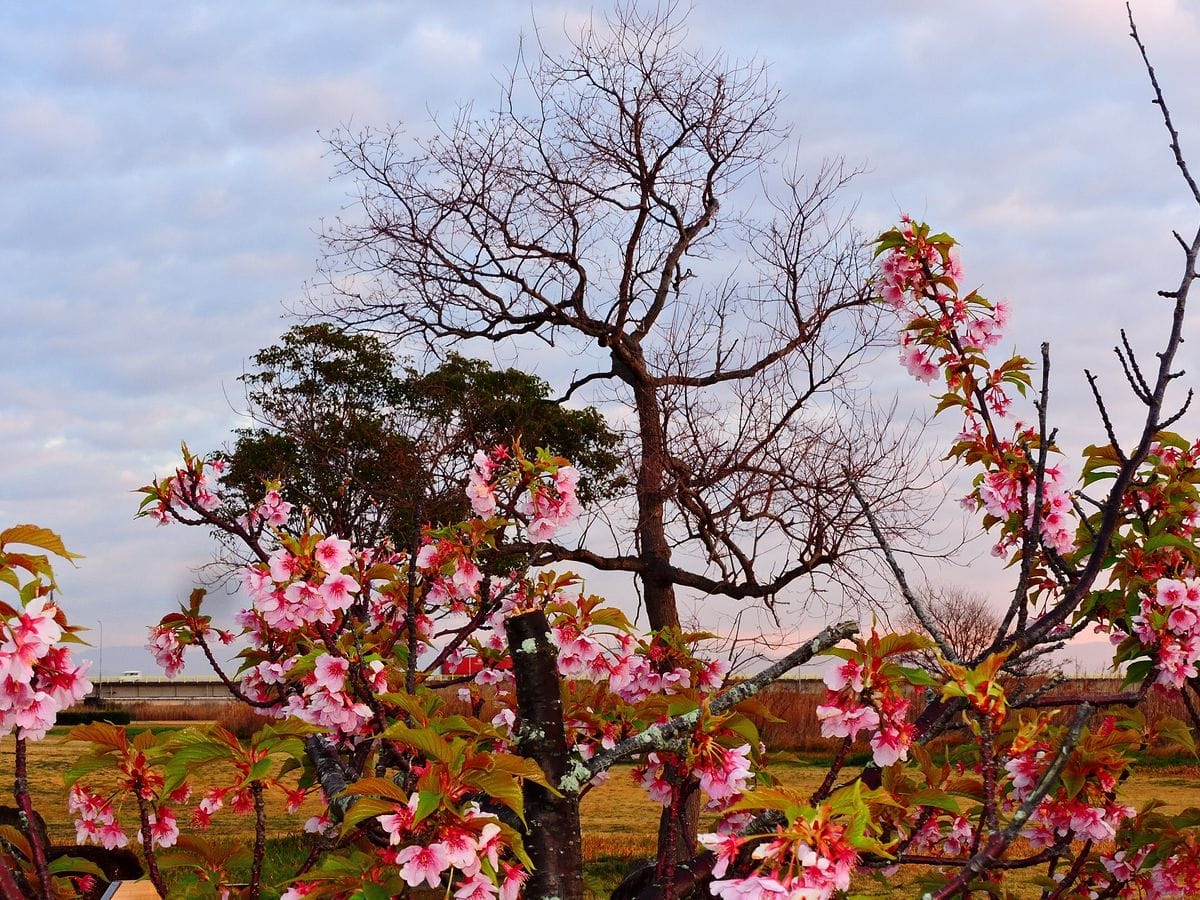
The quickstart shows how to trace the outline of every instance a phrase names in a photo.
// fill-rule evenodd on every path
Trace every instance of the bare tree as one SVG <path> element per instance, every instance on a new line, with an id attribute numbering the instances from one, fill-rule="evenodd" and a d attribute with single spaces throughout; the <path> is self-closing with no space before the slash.
<path id="1" fill-rule="evenodd" d="M 876 345 L 878 309 L 870 304 L 862 244 L 832 203 L 850 175 L 834 163 L 809 178 L 768 164 L 786 136 L 775 115 L 778 97 L 760 68 L 690 51 L 674 7 L 648 12 L 629 7 L 584 30 L 562 58 L 542 52 L 509 80 L 499 112 L 479 120 L 465 112 L 427 141 L 407 141 L 398 131 L 335 134 L 331 144 L 342 175 L 356 180 L 361 219 L 340 221 L 328 232 L 327 291 L 314 298 L 320 309 L 350 326 L 373 328 L 439 348 L 474 337 L 498 342 L 527 335 L 602 360 L 595 370 L 578 374 L 564 393 L 606 386 L 631 409 L 630 453 L 636 513 L 635 539 L 612 553 L 589 547 L 552 546 L 544 557 L 632 573 L 640 580 L 651 627 L 679 626 L 675 589 L 771 602 L 789 584 L 837 566 L 872 542 L 846 486 L 854 479 L 884 517 L 901 507 L 912 480 L 903 469 L 887 416 L 869 409 L 854 390 L 853 372 Z M 534 114 L 521 113 L 524 90 Z"/>
<path id="2" fill-rule="evenodd" d="M 925 614 L 935 627 L 940 639 L 957 660 L 971 660 L 981 658 L 990 651 L 1000 629 L 1001 617 L 986 596 L 957 587 L 928 588 L 918 594 Z M 1015 675 L 1022 676 L 1045 674 L 1052 665 L 1044 654 L 1039 656 L 1025 655 L 1017 661 Z M 912 608 L 906 606 L 895 627 L 901 631 L 930 632 Z M 910 662 L 932 672 L 939 672 L 942 668 L 938 654 L 932 650 L 923 650 L 913 653 Z"/>
<path id="3" fill-rule="evenodd" d="M 342 174 L 357 183 L 359 219 L 340 220 L 327 232 L 328 266 L 316 308 L 346 325 L 422 341 L 436 351 L 468 339 L 535 338 L 597 365 L 577 372 L 563 395 L 599 390 L 628 407 L 632 526 L 615 548 L 588 543 L 534 548 L 536 562 L 569 561 L 636 576 L 652 629 L 680 626 L 676 589 L 772 604 L 789 585 L 820 577 L 855 585 L 863 566 L 849 562 L 876 545 L 849 487 L 856 484 L 888 531 L 911 531 L 912 453 L 900 431 L 856 389 L 855 372 L 879 347 L 881 309 L 871 301 L 866 249 L 834 201 L 852 174 L 833 162 L 811 176 L 773 162 L 787 137 L 775 116 L 779 97 L 758 63 L 736 63 L 690 50 L 675 6 L 646 11 L 628 5 L 576 36 L 565 56 L 542 51 L 510 76 L 498 112 L 478 119 L 468 109 L 426 141 L 410 141 L 397 131 L 335 134 L 330 144 Z"/>

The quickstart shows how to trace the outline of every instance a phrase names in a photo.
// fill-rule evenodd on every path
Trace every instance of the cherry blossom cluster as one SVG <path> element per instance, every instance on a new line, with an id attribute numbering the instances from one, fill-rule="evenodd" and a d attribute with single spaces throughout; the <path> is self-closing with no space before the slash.
<path id="1" fill-rule="evenodd" d="M 302 721 L 325 728 L 337 735 L 365 734 L 374 713 L 367 704 L 356 700 L 347 689 L 351 663 L 346 657 L 323 653 L 316 658 L 312 671 L 296 681 L 303 689 L 299 692 L 291 693 L 279 712 L 280 717 L 293 716 Z M 376 694 L 388 691 L 387 669 L 381 660 L 373 660 L 363 668 L 369 689 Z"/>
<path id="2" fill-rule="evenodd" d="M 160 624 L 150 627 L 149 632 L 150 636 L 146 647 L 152 654 L 157 664 L 161 667 L 168 678 L 173 678 L 183 670 L 185 665 L 184 656 L 184 646 L 179 639 L 178 632 L 176 628 Z"/>
<path id="3" fill-rule="evenodd" d="M 1018 521 L 1031 530 L 1034 523 L 1034 472 L 1031 466 L 1022 466 L 1019 460 L 1010 468 L 999 468 L 985 474 L 976 489 L 964 500 L 964 505 L 974 504 L 996 520 L 1011 523 Z M 1039 520 L 1039 532 L 1043 545 L 1060 554 L 1070 553 L 1075 547 L 1075 522 L 1069 493 L 1065 486 L 1064 467 L 1060 464 L 1045 466 L 1042 490 L 1042 510 Z M 1009 527 L 993 550 L 994 555 L 1004 555 L 1017 541 L 1015 530 Z M 1013 455 L 1013 442 L 1000 442 L 1000 456 Z M 1027 447 L 1033 443 L 1033 430 L 1027 429 L 1019 438 Z M 1027 511 L 1022 520 L 1021 511 Z"/>
<path id="4" fill-rule="evenodd" d="M 8 609 L 11 615 L 0 621 L 0 737 L 18 729 L 18 736 L 39 741 L 53 725 L 59 711 L 83 699 L 93 687 L 84 676 L 90 662 L 75 663 L 67 647 L 58 645 L 64 633 L 64 620 L 57 606 L 44 597 L 36 597 L 20 610 Z"/>
<path id="5" fill-rule="evenodd" d="M 253 527 L 259 523 L 264 522 L 275 527 L 281 527 L 287 524 L 294 505 L 284 500 L 278 488 L 271 488 L 266 491 L 262 501 L 248 512 L 243 521 L 247 527 Z"/>
<path id="6" fill-rule="evenodd" d="M 528 533 L 530 539 L 536 542 L 550 541 L 559 530 L 574 521 L 580 510 L 576 492 L 580 472 L 571 466 L 562 466 L 554 473 L 552 483 L 548 485 L 541 482 L 535 482 L 523 499 L 519 509 L 529 520 Z"/>
<path id="7" fill-rule="evenodd" d="M 817 706 L 816 715 L 821 724 L 821 736 L 857 739 L 861 733 L 870 734 L 870 744 L 876 765 L 887 766 L 906 759 L 915 731 L 913 724 L 905 720 L 910 703 L 902 694 L 899 680 L 889 673 L 885 658 L 867 655 L 866 659 L 850 658 L 830 666 L 824 674 L 826 689 L 825 703 Z"/>
<path id="8" fill-rule="evenodd" d="M 973 373 L 983 361 L 977 354 L 999 343 L 1008 318 L 1008 307 L 1002 302 L 994 305 L 976 293 L 959 294 L 963 271 L 955 242 L 946 235 L 929 235 L 927 226 L 917 224 L 905 217 L 900 226 L 879 240 L 879 289 L 882 300 L 909 317 L 900 337 L 901 362 L 910 374 L 928 384 L 944 372 L 950 388 L 961 387 L 965 377 L 985 395 L 991 411 L 1004 416 L 1010 401 L 1003 387 L 1004 371 L 988 372 L 976 383 Z"/>
<path id="9" fill-rule="evenodd" d="M 1200 895 L 1200 847 L 1193 836 L 1189 835 L 1177 842 L 1176 852 L 1166 854 L 1153 842 L 1140 842 L 1136 849 L 1122 849 L 1099 855 L 1099 866 L 1094 866 L 1080 878 L 1081 891 L 1090 889 L 1088 897 L 1109 897 L 1131 900 L 1143 898 L 1190 898 Z"/>
<path id="10" fill-rule="evenodd" d="M 701 791 L 708 797 L 707 809 L 722 810 L 741 800 L 749 782 L 754 776 L 751 765 L 749 744 L 731 748 L 721 745 L 711 733 L 700 737 L 686 755 L 690 767 L 689 774 L 698 780 Z M 634 768 L 634 776 L 647 791 L 651 799 L 668 807 L 675 796 L 675 785 L 670 776 L 670 769 L 679 767 L 675 754 L 653 752 L 647 755 L 646 760 Z"/>
<path id="11" fill-rule="evenodd" d="M 1200 659 L 1200 578 L 1175 579 L 1162 577 L 1154 586 L 1153 593 L 1146 593 L 1141 600 L 1139 614 L 1132 619 L 1133 632 L 1144 648 L 1156 648 L 1157 683 L 1181 691 L 1190 679 L 1198 676 L 1197 663 Z"/>
<path id="12" fill-rule="evenodd" d="M 267 626 L 279 632 L 292 632 L 309 627 L 311 623 L 329 625 L 356 600 L 361 587 L 353 576 L 343 571 L 355 560 L 348 541 L 331 536 L 321 538 L 310 548 L 281 546 L 272 553 L 267 563 L 248 566 L 243 573 L 242 585 L 253 601 L 253 608 Z"/>
<path id="13" fill-rule="evenodd" d="M 488 452 L 476 451 L 467 489 L 467 495 L 475 515 L 488 518 L 496 513 L 500 505 L 499 494 L 519 495 L 516 505 L 507 505 L 525 519 L 529 540 L 536 542 L 549 541 L 562 528 L 574 521 L 581 508 L 576 494 L 580 472 L 564 460 L 540 451 L 536 459 L 529 460 L 518 445 L 512 449 L 500 446 Z"/>
<path id="14" fill-rule="evenodd" d="M 1117 727 L 1113 717 L 1104 717 L 1084 734 L 1079 746 L 1085 749 L 1095 744 L 1104 748 L 1101 752 L 1078 754 L 1072 765 L 1076 772 L 1088 775 L 1081 788 L 1069 790 L 1061 784 L 1046 795 L 1034 810 L 1021 833 L 1035 850 L 1052 846 L 1064 838 L 1101 842 L 1113 841 L 1122 822 L 1135 815 L 1135 809 L 1115 802 L 1117 781 L 1129 762 L 1122 754 L 1113 750 L 1120 742 L 1111 740 Z M 1023 722 L 1009 749 L 1004 768 L 1009 777 L 1007 805 L 1014 809 L 1028 798 L 1042 779 L 1054 755 L 1055 747 L 1052 741 L 1051 716 L 1042 716 Z"/>
<path id="15" fill-rule="evenodd" d="M 218 457 L 206 459 L 191 456 L 184 447 L 184 465 L 176 470 L 175 474 L 158 480 L 143 501 L 142 513 L 149 516 L 160 526 L 168 525 L 174 520 L 174 516 L 182 510 L 194 507 L 207 512 L 215 510 L 221 503 L 214 479 L 220 479 L 227 467 L 226 463 Z"/>
<path id="16" fill-rule="evenodd" d="M 1158 439 L 1151 446 L 1145 464 L 1124 498 L 1124 505 L 1127 511 L 1136 512 L 1156 522 L 1163 532 L 1185 538 L 1193 537 L 1200 523 L 1200 500 L 1188 487 L 1193 484 L 1200 469 L 1200 440 L 1190 442 L 1178 435 L 1160 431 Z M 1171 553 L 1160 552 L 1151 555 L 1169 558 Z"/>
<path id="17" fill-rule="evenodd" d="M 847 889 L 860 854 L 849 841 L 845 826 L 831 819 L 828 807 L 815 810 L 805 807 L 806 811 L 788 825 L 768 834 L 750 834 L 716 833 L 700 835 L 700 843 L 716 855 L 711 893 L 723 900 L 748 900 L 762 898 L 785 900 L 800 897 L 822 900 Z M 738 877 L 724 878 L 748 844 L 752 844 L 751 858 L 755 862 L 752 871 Z"/>
<path id="18" fill-rule="evenodd" d="M 204 792 L 197 803 L 192 815 L 192 824 L 201 830 L 209 828 L 218 812 L 227 808 L 236 815 L 247 816 L 254 812 L 253 794 L 248 787 L 237 788 L 229 787 L 214 787 Z"/>
<path id="19" fill-rule="evenodd" d="M 160 799 L 157 794 L 163 783 L 161 776 L 152 770 L 142 753 L 128 755 L 124 760 L 122 786 L 140 795 L 142 799 L 150 802 L 151 810 L 146 814 L 152 846 L 156 848 L 169 848 L 175 845 L 180 834 L 176 813 L 170 804 L 185 803 L 190 795 L 190 787 L 185 783 Z M 119 823 L 112 798 L 94 791 L 81 783 L 76 783 L 71 786 L 68 796 L 68 810 L 76 815 L 75 823 L 77 844 L 95 843 L 108 849 L 128 846 L 129 840 L 126 830 Z M 135 827 L 134 832 L 140 837 L 141 831 Z"/>
<path id="20" fill-rule="evenodd" d="M 558 662 L 560 675 L 570 678 L 575 677 L 606 683 L 611 691 L 629 704 L 636 704 L 653 695 L 671 695 L 695 687 L 702 690 L 713 690 L 722 684 L 727 665 L 721 660 L 701 661 L 675 653 L 660 636 L 647 641 L 630 634 L 620 635 L 614 648 L 607 648 L 594 638 L 570 625 L 558 624 L 551 630 L 560 650 Z"/>
<path id="21" fill-rule="evenodd" d="M 420 548 L 415 561 L 417 568 L 429 586 L 425 599 L 432 606 L 446 606 L 457 612 L 466 612 L 466 602 L 476 598 L 483 575 L 473 558 L 472 549 L 459 536 L 431 538 Z"/>
<path id="22" fill-rule="evenodd" d="M 1194 542 L 1197 523 L 1200 519 L 1200 501 L 1194 487 L 1200 467 L 1200 442 L 1187 440 L 1175 434 L 1160 431 L 1124 500 L 1123 513 L 1135 524 L 1122 539 L 1122 549 L 1113 567 L 1112 581 L 1123 589 L 1098 595 L 1096 631 L 1109 634 L 1111 642 L 1118 647 L 1117 662 L 1131 662 L 1130 671 L 1153 672 L 1156 684 L 1163 690 L 1181 690 L 1200 669 L 1200 591 Z M 1096 477 L 1106 476 L 1119 462 L 1114 452 L 1105 453 L 1102 448 L 1092 448 L 1086 469 Z M 1137 606 L 1131 605 L 1128 598 L 1137 598 Z"/>
<path id="23" fill-rule="evenodd" d="M 384 859 L 400 867 L 400 875 L 411 888 L 425 885 L 433 889 L 439 888 L 446 878 L 455 898 L 467 900 L 516 900 L 528 875 L 521 866 L 501 858 L 507 855 L 509 848 L 500 826 L 493 817 L 469 806 L 461 820 L 436 827 L 422 826 L 417 823 L 417 795 L 413 794 L 407 803 L 396 803 L 396 813 L 380 815 L 377 820 L 388 835 L 390 846 L 404 845 L 400 849 L 385 852 Z"/>
<path id="24" fill-rule="evenodd" d="M 1070 836 L 1074 839 L 1102 842 L 1112 841 L 1121 822 L 1135 813 L 1135 809 L 1109 801 L 1099 805 L 1091 805 L 1079 799 L 1071 799 L 1064 796 L 1053 796 L 1040 803 L 1021 833 L 1034 849 L 1053 846 L 1060 837 Z"/>
<path id="25" fill-rule="evenodd" d="M 95 843 L 109 849 L 128 846 L 128 836 L 116 821 L 111 800 L 76 784 L 71 789 L 68 796 L 68 810 L 77 816 L 75 823 L 77 844 Z"/>
<path id="26" fill-rule="evenodd" d="M 160 623 L 149 628 L 149 639 L 145 646 L 151 653 L 168 678 L 173 678 L 181 672 L 185 666 L 184 653 L 186 647 L 201 639 L 213 636 L 223 644 L 229 645 L 237 638 L 233 633 L 223 629 L 214 629 L 211 625 L 211 618 L 200 614 L 194 594 L 191 607 L 184 606 L 181 611 L 164 617 Z"/>
<path id="27" fill-rule="evenodd" d="M 1037 523 L 1042 545 L 1061 555 L 1074 550 L 1076 525 L 1061 465 L 1045 466 L 1040 509 L 1034 509 L 1038 436 L 1033 429 L 1015 422 L 1012 439 L 999 436 L 996 420 L 1007 416 L 1012 402 L 1009 386 L 1024 393 L 1030 384 L 1028 361 L 1017 355 L 994 367 L 983 354 L 1000 341 L 1010 313 L 1003 302 L 992 303 L 974 291 L 965 294 L 959 289 L 964 275 L 954 240 L 945 234 L 930 235 L 928 226 L 904 218 L 901 225 L 878 240 L 880 297 L 907 317 L 901 332 L 901 361 L 909 373 L 928 384 L 942 375 L 947 390 L 937 409 L 960 408 L 966 422 L 952 455 L 985 467 L 963 505 L 986 511 L 985 526 L 1002 523 L 1002 534 L 992 553 L 1006 557 L 1020 542 L 1020 533 Z"/>
<path id="28" fill-rule="evenodd" d="M 975 829 L 969 818 L 964 815 L 951 815 L 947 816 L 930 816 L 915 830 L 903 829 L 908 831 L 906 852 L 939 854 L 952 858 L 960 857 L 966 854 L 974 843 Z"/>

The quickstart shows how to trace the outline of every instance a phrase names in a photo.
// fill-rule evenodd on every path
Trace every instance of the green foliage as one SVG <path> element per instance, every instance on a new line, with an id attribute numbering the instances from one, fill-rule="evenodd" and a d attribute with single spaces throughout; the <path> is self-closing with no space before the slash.
<path id="1" fill-rule="evenodd" d="M 463 489 L 473 450 L 518 442 L 569 456 L 582 473 L 578 494 L 584 503 L 608 497 L 620 490 L 618 438 L 595 408 L 569 409 L 553 401 L 546 381 L 515 369 L 494 369 L 483 361 L 451 355 L 441 366 L 425 374 L 403 367 L 384 343 L 371 335 L 342 333 L 327 324 L 294 326 L 275 344 L 250 359 L 254 368 L 241 377 L 258 427 L 238 430 L 223 484 L 236 503 L 252 502 L 262 497 L 264 482 L 283 482 L 296 509 L 308 508 L 321 529 L 369 546 L 388 536 L 401 547 L 407 545 L 423 524 L 443 525 L 461 520 L 468 511 Z"/>

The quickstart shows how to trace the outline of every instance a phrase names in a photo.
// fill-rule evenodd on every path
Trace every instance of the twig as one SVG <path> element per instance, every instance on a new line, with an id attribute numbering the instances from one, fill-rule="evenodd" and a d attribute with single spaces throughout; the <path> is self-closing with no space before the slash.
<path id="1" fill-rule="evenodd" d="M 902 596 L 918 619 L 922 626 L 932 638 L 946 660 L 953 663 L 959 662 L 958 656 L 941 633 L 933 619 L 908 585 L 906 577 L 880 527 L 870 507 L 854 480 L 848 477 L 848 485 L 863 511 L 869 526 L 893 574 Z"/>
<path id="2" fill-rule="evenodd" d="M 1039 429 L 1039 442 L 1037 458 L 1034 467 L 1034 492 L 1032 516 L 1028 527 L 1024 529 L 1020 575 L 1008 611 L 997 633 L 997 641 L 1001 640 L 1016 612 L 1018 631 L 1024 630 L 1028 613 L 1028 586 L 1034 559 L 1041 544 L 1042 507 L 1045 493 L 1045 472 L 1049 447 L 1053 439 L 1047 437 L 1048 396 L 1050 367 L 1049 344 L 1044 341 L 1041 345 L 1042 371 L 1040 398 L 1036 404 Z M 1022 491 L 1022 505 L 1026 502 L 1026 493 Z"/>
<path id="3" fill-rule="evenodd" d="M 1070 755 L 1080 738 L 1083 726 L 1093 708 L 1085 702 L 1078 709 L 1066 736 L 1050 765 L 1038 783 L 1014 814 L 1008 826 L 992 838 L 987 846 L 971 857 L 957 875 L 935 892 L 924 894 L 924 900 L 945 900 L 964 890 L 971 881 L 989 868 L 1016 838 L 1043 799 L 1055 785 Z"/>
<path id="4" fill-rule="evenodd" d="M 837 775 L 843 766 L 852 742 L 851 737 L 845 737 L 842 742 L 835 756 L 823 781 L 810 798 L 810 805 L 815 807 L 828 795 L 835 781 Z"/>
<path id="5" fill-rule="evenodd" d="M 251 783 L 250 787 L 253 798 L 255 815 L 255 840 L 253 850 L 253 858 L 248 895 L 251 900 L 257 900 L 261 895 L 261 878 L 265 856 L 266 836 L 266 822 L 263 781 L 256 780 Z"/>
<path id="6" fill-rule="evenodd" d="M 161 872 L 158 866 L 156 854 L 154 848 L 149 805 L 144 793 L 146 786 L 140 775 L 135 775 L 133 789 L 139 811 L 140 827 L 140 834 L 144 857 L 146 861 L 148 875 L 155 889 L 161 898 L 166 898 L 168 894 Z"/>
<path id="7" fill-rule="evenodd" d="M 1154 103 L 1159 106 L 1164 123 L 1170 135 L 1170 146 L 1176 162 L 1196 201 L 1200 204 L 1200 188 L 1192 176 L 1181 150 L 1178 133 L 1174 126 L 1154 69 L 1149 60 L 1147 51 L 1139 36 L 1130 5 L 1127 1 L 1126 6 L 1128 18 L 1131 29 L 1131 36 L 1137 45 L 1155 93 Z"/>
<path id="8" fill-rule="evenodd" d="M 1067 892 L 1076 880 L 1093 847 L 1093 841 L 1089 839 L 1081 850 L 1071 867 L 1059 883 L 1053 892 L 1048 896 L 1047 900 L 1056 900 L 1068 896 Z"/>
<path id="9" fill-rule="evenodd" d="M 1120 332 L 1123 347 L 1114 347 L 1114 351 L 1122 365 L 1128 382 L 1135 394 L 1144 403 L 1149 402 L 1151 392 L 1149 386 L 1146 382 L 1124 328 Z"/>
<path id="10" fill-rule="evenodd" d="M 802 646 L 747 680 L 739 683 L 713 698 L 708 705 L 709 713 L 718 714 L 733 707 L 754 695 L 791 669 L 808 661 L 814 656 L 858 632 L 858 624 L 853 621 L 846 621 L 825 629 Z M 694 728 L 700 719 L 701 710 L 694 710 L 650 727 L 644 731 L 625 740 L 577 767 L 580 771 L 571 773 L 559 787 L 566 792 L 576 792 L 594 777 L 625 757 L 657 749 L 676 736 Z"/>
<path id="11" fill-rule="evenodd" d="M 5 861 L 0 857 L 0 896 L 5 900 L 24 900 L 25 896 L 17 885 L 12 872 L 9 869 Z"/>

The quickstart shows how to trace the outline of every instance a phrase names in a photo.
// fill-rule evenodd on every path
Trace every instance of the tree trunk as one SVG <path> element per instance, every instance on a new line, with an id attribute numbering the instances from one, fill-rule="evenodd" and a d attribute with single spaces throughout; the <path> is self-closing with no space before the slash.
<path id="1" fill-rule="evenodd" d="M 566 775 L 569 761 L 561 699 L 561 684 L 557 670 L 557 652 L 550 640 L 550 628 L 544 612 L 534 611 L 511 617 L 504 623 L 514 667 L 518 711 L 517 746 L 521 755 L 538 763 L 551 783 L 556 785 Z M 523 788 L 526 823 L 525 847 L 535 868 L 525 886 L 524 896 L 530 899 L 583 900 L 582 845 L 577 795 L 558 796 L 528 779 Z"/>
<path id="2" fill-rule="evenodd" d="M 680 626 L 673 581 L 670 575 L 671 549 L 666 537 L 664 484 L 667 459 L 666 438 L 662 423 L 660 403 L 655 388 L 644 380 L 631 381 L 638 417 L 641 449 L 636 482 L 638 517 L 636 532 L 640 562 L 640 575 L 649 623 L 652 630 Z"/>
<path id="3" fill-rule="evenodd" d="M 650 629 L 679 628 L 680 624 L 673 580 L 670 575 L 671 551 L 665 528 L 665 480 L 668 455 L 658 396 L 653 386 L 643 381 L 633 385 L 638 414 L 641 449 L 636 486 L 639 512 L 637 530 L 641 568 L 640 574 Z M 675 861 L 688 860 L 695 854 L 700 806 L 698 792 L 690 791 L 676 816 L 666 809 L 660 819 L 657 855 L 661 865 L 670 856 Z"/>

